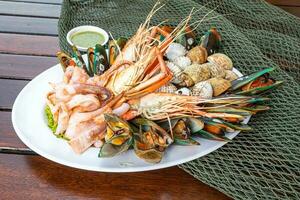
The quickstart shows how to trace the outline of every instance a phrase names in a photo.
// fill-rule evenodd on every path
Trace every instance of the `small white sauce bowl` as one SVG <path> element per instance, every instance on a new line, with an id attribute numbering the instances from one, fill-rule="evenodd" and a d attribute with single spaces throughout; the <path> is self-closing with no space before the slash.
<path id="1" fill-rule="evenodd" d="M 83 26 L 79 26 L 72 29 L 68 32 L 66 37 L 69 44 L 72 46 L 74 45 L 72 41 L 71 40 L 72 36 L 77 33 L 83 32 L 90 31 L 96 32 L 102 34 L 104 37 L 104 42 L 100 45 L 104 45 L 103 46 L 107 43 L 109 39 L 109 35 L 108 34 L 104 29 L 94 26 L 89 25 L 85 25 Z M 81 51 L 86 52 L 88 48 L 79 46 L 76 45 L 76 46 L 80 52 Z"/>

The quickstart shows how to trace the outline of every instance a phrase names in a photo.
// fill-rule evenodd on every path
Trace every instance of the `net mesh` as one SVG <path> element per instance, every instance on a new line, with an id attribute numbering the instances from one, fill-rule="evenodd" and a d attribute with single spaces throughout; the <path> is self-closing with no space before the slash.
<path id="1" fill-rule="evenodd" d="M 284 80 L 285 84 L 270 95 L 272 100 L 270 104 L 272 108 L 270 111 L 257 115 L 251 119 L 250 125 L 255 129 L 251 132 L 245 132 L 240 134 L 232 141 L 211 154 L 181 165 L 180 167 L 201 181 L 221 191 L 231 197 L 237 199 L 300 199 L 300 156 L 299 152 L 300 134 L 300 88 L 299 84 L 300 74 L 300 20 L 293 16 L 263 1 L 253 0 L 175 0 L 173 1 L 165 1 L 166 5 L 154 16 L 152 23 L 157 24 L 168 18 L 170 24 L 176 24 L 185 16 L 187 16 L 193 7 L 202 9 L 194 16 L 192 21 L 202 18 L 209 12 L 202 24 L 197 30 L 197 34 L 201 35 L 212 26 L 216 26 L 222 35 L 223 43 L 221 51 L 231 57 L 235 67 L 243 73 L 250 73 L 268 67 L 277 67 L 272 75 L 275 79 Z M 135 32 L 139 24 L 142 23 L 155 2 L 148 0 L 64 0 L 59 23 L 59 30 L 60 46 L 63 51 L 72 52 L 66 41 L 66 35 L 69 30 L 76 26 L 89 24 L 101 27 L 112 33 L 115 38 L 122 36 L 130 37 Z"/>

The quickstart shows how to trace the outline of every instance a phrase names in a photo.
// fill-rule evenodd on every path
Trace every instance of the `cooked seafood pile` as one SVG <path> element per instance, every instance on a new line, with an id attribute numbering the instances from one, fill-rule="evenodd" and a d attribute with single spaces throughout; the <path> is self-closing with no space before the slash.
<path id="1" fill-rule="evenodd" d="M 160 162 L 166 149 L 172 144 L 183 145 L 200 145 L 193 137 L 201 137 L 212 140 L 227 141 L 226 133 L 238 130 L 245 131 L 252 129 L 242 122 L 246 117 L 269 109 L 265 104 L 268 99 L 260 95 L 283 83 L 270 78 L 269 74 L 274 68 L 268 68 L 240 78 L 232 71 L 234 65 L 232 61 L 227 55 L 218 52 L 221 45 L 221 36 L 215 27 L 209 30 L 199 39 L 192 27 L 197 27 L 201 21 L 189 23 L 193 12 L 175 27 L 165 25 L 150 26 L 150 19 L 160 7 L 156 4 L 144 23 L 138 28 L 136 33 L 130 39 L 122 38 L 109 41 L 109 55 L 107 56 L 104 46 L 98 45 L 88 49 L 86 63 L 77 48 L 73 45 L 73 57 L 62 52 L 56 53 L 64 70 L 63 81 L 59 83 L 51 83 L 52 91 L 47 95 L 45 112 L 48 120 L 48 125 L 56 136 L 67 140 L 72 149 L 77 153 L 82 153 L 92 146 L 99 148 L 99 157 L 112 157 L 132 148 L 138 157 L 148 162 L 155 163 Z"/>

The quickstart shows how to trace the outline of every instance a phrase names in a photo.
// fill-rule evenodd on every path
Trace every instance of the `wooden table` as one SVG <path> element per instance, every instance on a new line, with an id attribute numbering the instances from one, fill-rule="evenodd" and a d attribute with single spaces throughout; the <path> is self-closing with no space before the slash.
<path id="1" fill-rule="evenodd" d="M 22 88 L 34 77 L 41 72 L 57 63 L 54 53 L 58 50 L 57 25 L 60 9 L 61 0 L 18 0 L 0 1 L 0 120 L 0 199 L 84 199 L 88 198 L 111 199 L 207 199 L 229 199 L 227 196 L 193 178 L 178 167 L 174 167 L 150 172 L 117 174 L 118 173 L 103 173 L 91 172 L 75 169 L 57 164 L 37 155 L 25 155 L 30 153 L 26 147 L 16 136 L 11 123 L 11 109 L 15 98 Z M 285 9 L 299 16 L 300 4 L 298 0 L 269 0 L 280 5 Z M 11 148 L 19 150 L 12 152 Z"/>

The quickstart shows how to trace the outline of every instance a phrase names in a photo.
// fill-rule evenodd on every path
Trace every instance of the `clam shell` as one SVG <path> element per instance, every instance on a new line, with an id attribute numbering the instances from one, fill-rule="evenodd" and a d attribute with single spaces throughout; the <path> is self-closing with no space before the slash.
<path id="1" fill-rule="evenodd" d="M 178 58 L 176 57 L 184 56 L 186 54 L 186 50 L 184 46 L 178 43 L 171 43 L 166 51 L 166 56 L 170 61 L 174 61 L 174 59 Z"/>
<path id="2" fill-rule="evenodd" d="M 174 64 L 178 66 L 183 70 L 185 70 L 185 68 L 191 65 L 191 61 L 188 57 L 184 56 L 180 56 L 180 57 L 175 58 L 173 62 Z"/>
<path id="3" fill-rule="evenodd" d="M 194 84 L 198 83 L 199 82 L 204 81 L 210 78 L 211 76 L 210 69 L 210 65 L 212 64 L 206 63 L 201 65 L 197 64 L 193 64 L 187 67 L 184 71 L 185 75 L 186 74 L 193 80 Z"/>
<path id="4" fill-rule="evenodd" d="M 211 85 L 213 89 L 213 96 L 218 96 L 223 93 L 231 87 L 231 82 L 225 79 L 221 78 L 215 78 L 217 77 L 213 78 L 212 78 L 207 81 L 211 84 Z"/>
<path id="5" fill-rule="evenodd" d="M 188 88 L 184 87 L 179 89 L 174 93 L 181 95 L 183 95 L 190 96 L 191 94 L 191 90 Z"/>
<path id="6" fill-rule="evenodd" d="M 141 150 L 136 147 L 136 145 L 134 145 L 135 148 L 134 149 L 137 156 L 142 159 L 146 161 L 146 162 L 153 163 L 159 163 L 162 159 L 164 152 L 159 151 L 155 149 L 154 148 L 145 150 Z"/>
<path id="7" fill-rule="evenodd" d="M 200 46 L 197 46 L 193 48 L 187 53 L 187 57 L 193 62 L 191 63 L 201 64 L 205 63 L 207 60 L 207 55 L 208 57 L 206 49 Z"/>
<path id="8" fill-rule="evenodd" d="M 162 92 L 171 93 L 175 93 L 177 90 L 176 86 L 172 85 L 174 84 L 168 83 L 170 84 L 164 85 L 157 90 L 157 92 Z"/>
<path id="9" fill-rule="evenodd" d="M 181 75 L 183 71 L 181 70 L 182 69 L 173 63 L 168 61 L 167 60 L 166 64 L 173 74 L 173 79 L 170 81 L 175 84 L 179 84 L 181 82 L 179 78 Z"/>
<path id="10" fill-rule="evenodd" d="M 233 66 L 232 60 L 226 55 L 221 53 L 216 53 L 212 55 L 207 58 L 207 62 L 208 61 L 212 63 L 221 67 L 226 70 L 232 70 Z"/>
<path id="11" fill-rule="evenodd" d="M 198 96 L 205 99 L 211 99 L 213 95 L 213 89 L 211 84 L 207 81 L 203 81 L 198 83 L 194 86 L 193 87 L 191 91 L 191 95 L 194 96 Z"/>
<path id="12" fill-rule="evenodd" d="M 210 69 L 211 77 L 225 78 L 225 69 L 224 69 L 218 65 L 212 64 L 209 65 Z"/>
<path id="13" fill-rule="evenodd" d="M 189 87 L 194 85 L 195 84 L 191 77 L 187 74 L 186 73 L 182 73 L 176 80 L 177 81 L 179 82 L 177 82 L 173 81 L 173 83 L 180 85 L 178 86 L 184 86 L 182 87 L 186 86 Z"/>
<path id="14" fill-rule="evenodd" d="M 172 62 L 168 62 L 167 60 L 166 64 L 169 69 L 170 69 L 174 76 L 174 77 L 178 77 L 182 72 L 181 68 L 177 66 L 177 65 Z"/>
<path id="15" fill-rule="evenodd" d="M 229 70 L 225 70 L 225 79 L 231 81 L 236 80 L 238 77 L 233 71 Z"/>

